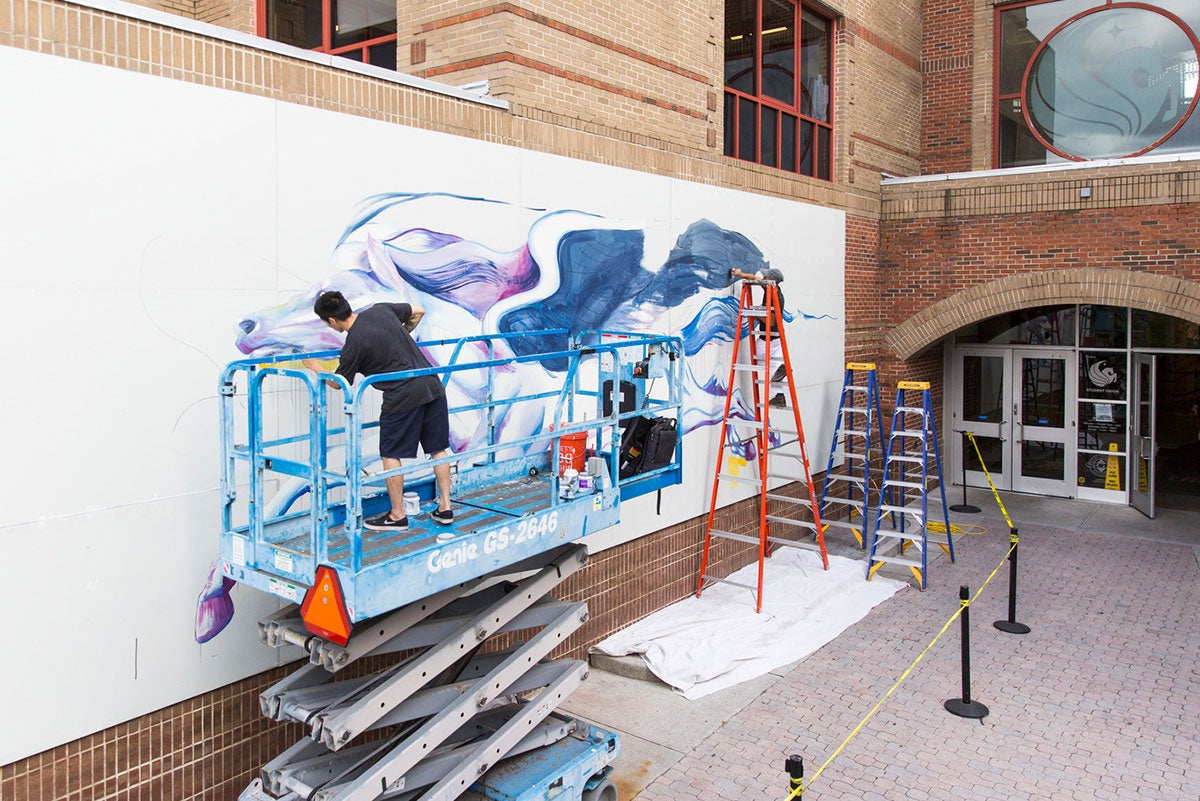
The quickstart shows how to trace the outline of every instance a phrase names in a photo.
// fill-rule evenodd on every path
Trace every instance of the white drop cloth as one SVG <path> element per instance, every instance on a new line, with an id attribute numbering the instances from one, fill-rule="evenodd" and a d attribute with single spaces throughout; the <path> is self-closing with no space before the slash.
<path id="1" fill-rule="evenodd" d="M 707 587 L 701 598 L 691 597 L 665 608 L 620 631 L 593 647 L 591 651 L 616 656 L 640 654 L 655 675 L 692 700 L 766 673 L 775 668 L 799 660 L 829 642 L 907 584 L 878 576 L 866 582 L 863 562 L 830 555 L 828 571 L 823 570 L 817 552 L 785 547 L 764 561 L 763 612 L 755 613 L 753 592 L 723 583 Z M 757 561 L 728 577 L 742 584 L 757 585 Z"/>

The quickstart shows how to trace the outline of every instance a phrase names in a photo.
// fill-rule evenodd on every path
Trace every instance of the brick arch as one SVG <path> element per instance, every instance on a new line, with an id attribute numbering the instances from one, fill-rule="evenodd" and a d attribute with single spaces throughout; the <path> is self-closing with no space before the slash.
<path id="1" fill-rule="evenodd" d="M 884 345 L 905 361 L 943 337 L 970 323 L 1018 309 L 1058 304 L 1081 303 L 1128 306 L 1181 318 L 1200 324 L 1200 284 L 1178 278 L 1140 272 L 1099 269 L 1071 269 L 1038 271 L 1013 275 L 957 292 L 915 313 L 884 336 Z"/>

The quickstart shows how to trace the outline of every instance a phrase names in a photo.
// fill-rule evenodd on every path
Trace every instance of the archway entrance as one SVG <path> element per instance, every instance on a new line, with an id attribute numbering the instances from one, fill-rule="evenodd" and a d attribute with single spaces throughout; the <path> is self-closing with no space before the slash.
<path id="1" fill-rule="evenodd" d="M 1125 307 L 1088 304 L 1066 304 L 1008 312 L 961 328 L 946 340 L 946 387 L 944 416 L 951 482 L 986 488 L 985 468 L 998 489 L 1134 505 L 1150 517 L 1159 506 L 1200 510 L 1200 326 L 1174 317 Z M 973 434 L 978 452 L 966 434 Z"/>

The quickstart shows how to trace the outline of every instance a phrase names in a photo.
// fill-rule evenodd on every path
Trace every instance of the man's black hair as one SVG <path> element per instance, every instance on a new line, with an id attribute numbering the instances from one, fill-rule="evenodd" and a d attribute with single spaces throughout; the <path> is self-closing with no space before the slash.
<path id="1" fill-rule="evenodd" d="M 320 294 L 315 301 L 313 311 L 321 320 L 332 319 L 339 321 L 345 321 L 353 312 L 352 307 L 340 291 L 327 291 Z"/>

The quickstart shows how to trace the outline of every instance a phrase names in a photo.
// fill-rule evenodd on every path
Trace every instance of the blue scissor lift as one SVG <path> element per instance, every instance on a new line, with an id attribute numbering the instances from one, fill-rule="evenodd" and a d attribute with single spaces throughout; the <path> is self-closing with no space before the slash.
<path id="1" fill-rule="evenodd" d="M 259 623 L 260 638 L 272 647 L 299 646 L 309 663 L 264 692 L 259 702 L 267 717 L 303 724 L 309 734 L 268 764 L 241 796 L 244 801 L 296 798 L 313 801 L 442 800 L 468 796 L 517 801 L 563 796 L 566 801 L 617 801 L 609 765 L 618 753 L 618 736 L 554 710 L 586 675 L 586 663 L 547 656 L 588 618 L 586 603 L 555 600 L 549 593 L 588 559 L 581 537 L 618 523 L 620 502 L 682 481 L 681 441 L 671 464 L 621 480 L 619 466 L 623 423 L 641 414 L 682 420 L 682 343 L 678 338 L 604 331 L 540 331 L 533 335 L 494 335 L 420 343 L 438 356 L 439 367 L 370 377 L 350 384 L 334 373 L 317 375 L 295 366 L 298 358 L 334 359 L 336 351 L 233 361 L 221 377 L 223 531 L 221 549 L 223 574 L 290 603 Z M 379 393 L 367 392 L 374 383 L 433 374 L 446 384 L 452 422 L 474 432 L 469 447 L 440 460 L 421 459 L 401 466 L 406 492 L 417 492 L 422 508 L 405 532 L 366 530 L 361 521 L 389 508 L 384 472 L 375 457 Z M 455 523 L 444 527 L 429 518 L 436 492 L 431 467 L 438 461 L 451 464 Z M 567 483 L 558 470 L 563 449 L 580 447 L 587 437 L 586 481 Z M 565 349 L 529 354 L 529 342 L 566 342 Z"/>

